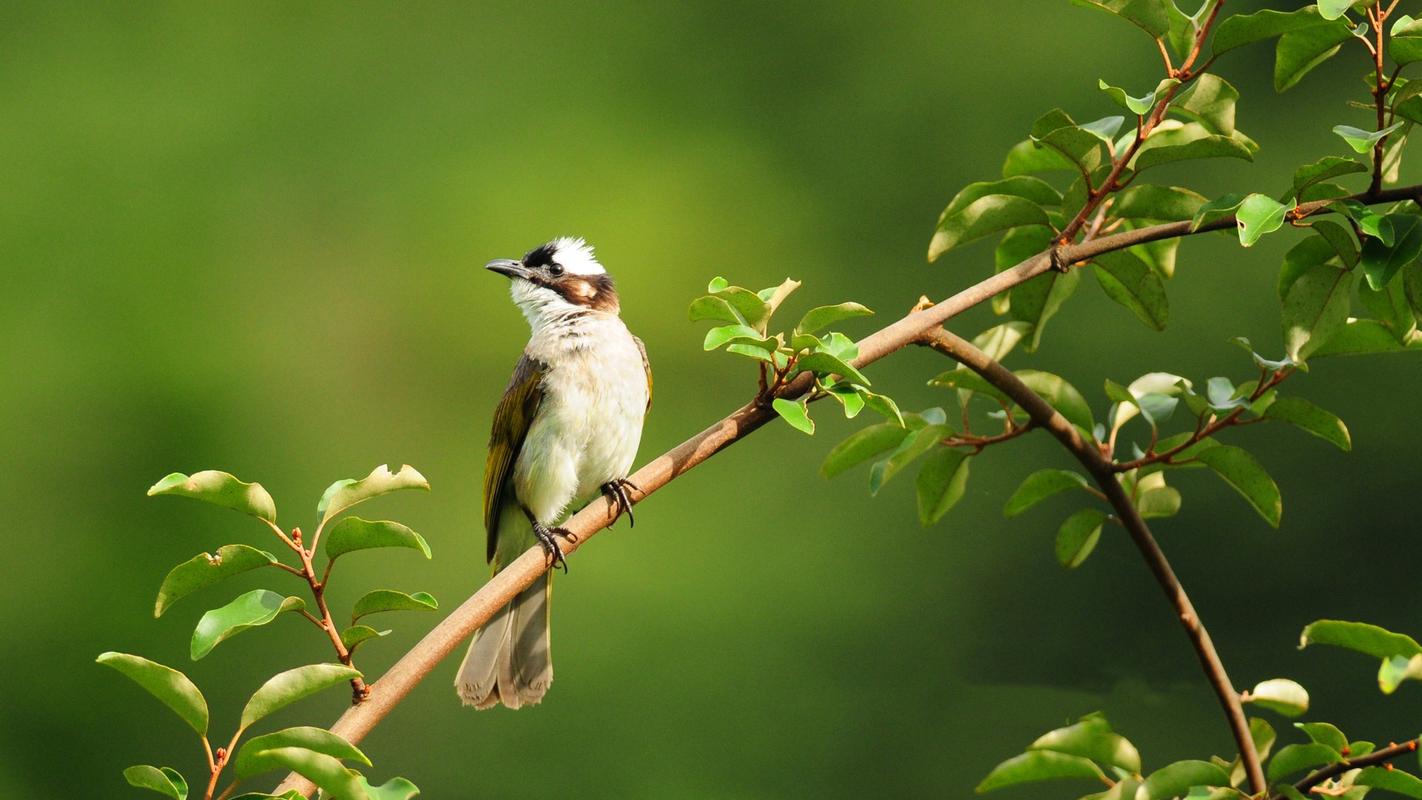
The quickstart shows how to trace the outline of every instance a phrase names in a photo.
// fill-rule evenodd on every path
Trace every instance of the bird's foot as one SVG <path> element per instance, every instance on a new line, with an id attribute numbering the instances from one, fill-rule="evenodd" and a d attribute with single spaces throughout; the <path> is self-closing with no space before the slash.
<path id="1" fill-rule="evenodd" d="M 567 530 L 562 528 L 550 528 L 534 520 L 532 524 L 533 531 L 550 560 L 550 567 L 555 568 L 561 566 L 566 575 L 567 571 L 567 564 L 562 550 L 557 541 L 557 536 L 563 536 L 571 539 Z"/>
<path id="2" fill-rule="evenodd" d="M 629 520 L 629 527 L 635 527 L 635 519 L 632 512 L 632 501 L 627 492 L 628 487 L 640 493 L 641 489 L 625 477 L 607 482 L 601 488 L 603 494 L 617 510 L 619 516 L 625 513 Z"/>

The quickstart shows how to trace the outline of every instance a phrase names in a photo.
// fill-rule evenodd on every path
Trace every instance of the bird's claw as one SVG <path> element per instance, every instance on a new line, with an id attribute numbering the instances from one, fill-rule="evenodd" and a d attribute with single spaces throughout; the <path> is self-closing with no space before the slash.
<path id="1" fill-rule="evenodd" d="M 557 541 L 558 535 L 570 538 L 568 530 L 561 528 L 549 528 L 535 521 L 532 528 L 535 534 L 550 560 L 550 567 L 555 569 L 561 566 L 566 575 L 568 570 L 566 561 L 562 550 Z"/>
<path id="2" fill-rule="evenodd" d="M 628 487 L 640 493 L 640 488 L 626 478 L 621 478 L 610 481 L 602 485 L 602 492 L 617 510 L 619 516 L 625 513 L 629 520 L 629 527 L 635 527 L 635 519 L 632 512 L 632 501 L 627 492 Z"/>

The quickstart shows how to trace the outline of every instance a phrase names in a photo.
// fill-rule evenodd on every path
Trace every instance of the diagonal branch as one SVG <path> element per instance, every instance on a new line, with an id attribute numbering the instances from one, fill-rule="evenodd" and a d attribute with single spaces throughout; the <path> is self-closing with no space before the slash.
<path id="1" fill-rule="evenodd" d="M 1014 374 L 971 343 L 940 327 L 922 335 L 918 342 L 950 357 L 977 373 L 1024 409 L 1034 423 L 1050 432 L 1093 476 L 1148 565 L 1178 616 L 1225 713 L 1254 794 L 1264 793 L 1268 787 L 1241 703 L 1240 695 L 1230 682 L 1224 666 L 1202 621 L 1152 533 L 1116 477 L 1114 466 L 1094 442 L 1087 441 L 1078 430 L 1044 399 L 1033 391 Z"/>
<path id="2" fill-rule="evenodd" d="M 1344 760 L 1330 765 L 1311 773 L 1293 786 L 1299 793 L 1307 796 L 1313 788 L 1348 771 L 1388 762 L 1401 756 L 1418 750 L 1420 740 L 1410 740 L 1399 744 L 1394 744 L 1357 758 Z M 1283 794 L 1274 794 L 1270 800 L 1287 800 Z"/>
<path id="3" fill-rule="evenodd" d="M 356 744 L 385 718 L 432 669 L 495 613 L 549 568 L 540 547 L 534 546 L 501 571 L 436 626 L 373 685 L 368 699 L 346 711 L 330 730 Z M 928 309 L 913 312 L 860 341 L 855 367 L 863 367 L 907 346 L 956 315 L 1055 267 L 1065 269 L 1099 255 L 1150 242 L 1233 228 L 1236 221 L 1232 215 L 1192 229 L 1189 220 L 1145 227 L 1044 251 L 967 288 Z M 776 417 L 767 402 L 746 405 L 641 468 L 629 478 L 641 489 L 628 492 L 631 500 L 636 503 Z M 563 525 L 578 539 L 562 546 L 568 555 L 617 518 L 613 508 L 604 498 L 597 498 Z M 1370 204 L 1412 199 L 1422 195 L 1422 184 L 1354 195 L 1351 199 Z M 812 386 L 812 375 L 804 374 L 779 390 L 779 397 L 796 398 Z M 309 796 L 316 788 L 294 772 L 281 783 L 280 791 L 296 788 Z M 1322 211 L 1332 200 L 1299 204 L 1294 218 Z"/>

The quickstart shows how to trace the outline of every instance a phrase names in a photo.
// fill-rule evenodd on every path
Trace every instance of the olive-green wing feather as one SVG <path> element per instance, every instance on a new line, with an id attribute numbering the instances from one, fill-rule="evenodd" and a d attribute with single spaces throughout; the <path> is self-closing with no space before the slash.
<path id="1" fill-rule="evenodd" d="M 499 516 L 503 505 L 509 498 L 513 468 L 543 396 L 542 379 L 546 371 L 546 365 L 524 354 L 519 361 L 495 413 L 488 449 L 484 486 L 484 524 L 487 534 L 487 559 L 492 560 L 496 552 Z"/>
<path id="2" fill-rule="evenodd" d="M 653 376 L 645 345 L 639 337 L 633 335 L 633 339 L 637 346 L 640 352 L 646 376 L 648 393 L 647 410 L 651 408 L 653 389 Z"/>

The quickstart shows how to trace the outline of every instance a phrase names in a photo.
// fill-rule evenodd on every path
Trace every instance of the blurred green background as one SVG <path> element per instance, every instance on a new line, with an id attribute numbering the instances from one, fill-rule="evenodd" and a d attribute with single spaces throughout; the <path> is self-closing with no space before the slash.
<path id="1" fill-rule="evenodd" d="M 435 561 L 391 550 L 349 557 L 332 589 L 339 609 L 371 586 L 433 591 L 448 610 L 485 580 L 479 490 L 489 417 L 527 334 L 502 281 L 479 266 L 564 233 L 588 236 L 621 285 L 627 323 L 648 342 L 658 387 L 639 462 L 663 452 L 750 397 L 754 378 L 745 360 L 700 351 L 703 326 L 686 322 L 686 305 L 714 274 L 757 288 L 791 276 L 806 281 L 788 310 L 856 298 L 881 314 L 845 327 L 862 336 L 927 293 L 938 299 L 988 273 L 991 246 L 977 244 L 928 267 L 923 256 L 937 212 L 964 182 L 995 177 L 1005 152 L 1044 110 L 1061 105 L 1081 120 L 1116 113 L 1096 79 L 1143 91 L 1159 77 L 1155 47 L 1130 25 L 1062 1 L 820 3 L 118 4 L 19 3 L 0 8 L 0 275 L 0 399 L 7 572 L 0 654 L 0 782 L 13 797 L 125 796 L 120 769 L 134 763 L 172 764 L 194 777 L 202 756 L 178 720 L 93 658 L 102 650 L 133 651 L 186 670 L 209 695 L 216 731 L 230 730 L 246 695 L 273 671 L 330 657 L 325 645 L 294 616 L 231 641 L 193 665 L 186 642 L 199 612 L 274 577 L 233 581 L 151 619 L 152 595 L 170 565 L 233 540 L 271 545 L 250 519 L 186 501 L 143 496 L 165 472 L 220 468 L 268 486 L 287 525 L 310 524 L 322 488 L 384 462 L 416 464 L 435 491 L 380 500 L 369 512 L 408 522 L 432 542 Z M 1058 569 L 1050 542 L 1068 500 L 1005 522 L 1000 504 L 1028 471 L 1069 462 L 1044 436 L 1027 437 L 977 459 L 965 502 L 935 528 L 920 530 L 907 477 L 869 499 L 862 471 L 825 482 L 815 470 L 831 444 L 857 427 L 824 411 L 814 440 L 775 424 L 668 487 L 574 561 L 554 610 L 558 683 L 539 709 L 478 714 L 457 705 L 447 663 L 365 742 L 379 779 L 406 774 L 431 797 L 753 797 L 964 796 L 988 769 L 1048 728 L 1099 708 L 1142 749 L 1148 767 L 1232 748 L 1191 650 L 1129 543 L 1114 530 L 1079 572 Z M 1359 738 L 1386 740 L 1416 735 L 1417 689 L 1381 697 L 1366 658 L 1295 647 L 1301 626 L 1318 617 L 1362 618 L 1417 634 L 1415 493 L 1422 433 L 1414 423 L 1422 374 L 1413 358 L 1324 361 L 1290 385 L 1346 418 L 1356 441 L 1351 455 L 1291 430 L 1252 428 L 1235 435 L 1270 467 L 1285 493 L 1284 527 L 1273 532 L 1210 475 L 1184 474 L 1185 511 L 1156 528 L 1207 621 L 1237 685 L 1288 675 L 1313 690 L 1314 713 Z M 1011 362 L 1060 372 L 1106 409 L 1100 385 L 1154 370 L 1248 378 L 1253 368 L 1226 339 L 1243 334 L 1271 353 L 1280 349 L 1273 275 L 1291 234 L 1243 251 L 1223 236 L 1193 239 L 1183 247 L 1168 331 L 1152 334 L 1086 280 L 1037 353 Z M 1212 193 L 1282 189 L 1295 165 L 1345 151 L 1331 126 L 1367 121 L 1344 100 L 1360 96 L 1364 54 L 1350 50 L 1282 97 L 1269 88 L 1270 48 L 1232 53 L 1217 70 L 1241 88 L 1240 126 L 1264 146 L 1255 164 L 1164 167 L 1158 177 Z M 909 409 L 952 401 L 923 382 L 946 366 L 932 353 L 904 352 L 869 373 Z M 406 614 L 359 661 L 376 676 L 435 621 Z M 345 705 L 335 690 L 290 709 L 272 724 L 327 724 Z M 970 335 L 993 323 L 981 308 L 952 325 Z M 1004 798 L 1066 795 L 1039 786 Z"/>

